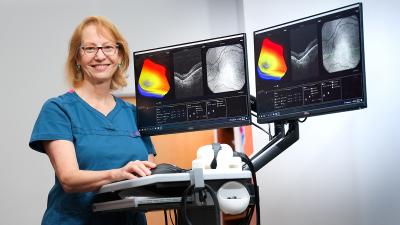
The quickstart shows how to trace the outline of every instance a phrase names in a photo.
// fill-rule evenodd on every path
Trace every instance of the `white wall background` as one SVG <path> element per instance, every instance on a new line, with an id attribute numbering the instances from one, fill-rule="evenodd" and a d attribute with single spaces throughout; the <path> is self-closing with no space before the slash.
<path id="1" fill-rule="evenodd" d="M 261 196 L 261 218 L 263 224 L 277 225 L 400 225 L 400 153 L 398 128 L 400 121 L 398 114 L 400 109 L 399 86 L 400 82 L 398 56 L 400 49 L 399 40 L 400 2 L 393 0 L 376 1 L 369 0 L 363 1 L 364 15 L 364 37 L 365 43 L 368 109 L 309 118 L 304 124 L 300 124 L 300 140 L 258 172 Z M 245 28 L 248 35 L 249 51 L 249 63 L 254 63 L 252 36 L 253 31 L 354 3 L 357 1 L 341 0 L 320 1 L 308 0 L 293 1 L 289 0 L 272 1 L 260 0 L 244 1 Z M 266 142 L 266 135 L 256 131 L 254 135 L 255 149 L 260 149 Z M 254 82 L 251 90 L 255 93 Z M 249 73 L 254 76 L 254 69 Z"/>
<path id="2" fill-rule="evenodd" d="M 30 150 L 28 146 L 31 131 L 40 109 L 45 100 L 63 93 L 68 89 L 64 77 L 64 65 L 67 54 L 68 41 L 75 27 L 87 15 L 104 15 L 114 22 L 128 41 L 131 50 L 139 50 L 233 34 L 243 32 L 242 21 L 237 15 L 243 13 L 241 0 L 222 0 L 218 1 L 206 0 L 149 0 L 145 1 L 101 0 L 96 1 L 62 0 L 57 1 L 49 0 L 0 0 L 0 63 L 2 83 L 0 90 L 0 151 L 0 225 L 21 224 L 39 224 L 46 205 L 47 194 L 54 182 L 53 170 L 47 156 Z M 126 91 L 133 94 L 133 89 Z M 132 72 L 130 78 L 134 78 Z"/>
<path id="3" fill-rule="evenodd" d="M 0 178 L 0 224 L 39 224 L 45 207 L 47 194 L 53 183 L 53 172 L 47 156 L 32 151 L 27 146 L 33 124 L 44 101 L 48 98 L 61 94 L 67 90 L 63 74 L 68 40 L 74 28 L 87 15 L 100 14 L 109 17 L 127 38 L 133 51 L 243 32 L 244 27 L 247 32 L 251 87 L 255 94 L 254 82 L 252 32 L 256 30 L 353 3 L 355 1 L 343 0 L 320 1 L 308 0 L 293 1 L 289 0 L 274 1 L 270 0 L 179 0 L 115 1 L 95 0 L 86 1 L 70 0 L 52 1 L 0 0 L 0 58 L 2 85 L 0 89 L 1 102 L 0 119 Z M 289 149 L 258 172 L 258 178 L 261 190 L 262 224 L 279 225 L 400 225 L 400 169 L 398 165 L 400 153 L 396 140 L 398 136 L 396 128 L 400 124 L 397 115 L 400 103 L 397 97 L 399 93 L 398 59 L 400 32 L 398 28 L 400 5 L 396 0 L 366 0 L 364 4 L 364 18 L 368 108 L 363 110 L 309 118 L 306 123 L 300 125 L 300 140 Z M 256 130 L 254 134 L 255 150 L 266 144 L 266 136 Z"/>

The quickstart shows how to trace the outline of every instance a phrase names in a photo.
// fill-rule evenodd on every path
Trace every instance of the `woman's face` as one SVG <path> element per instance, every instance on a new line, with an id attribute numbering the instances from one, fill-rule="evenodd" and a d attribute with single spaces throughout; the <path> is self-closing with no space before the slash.
<path id="1" fill-rule="evenodd" d="M 83 29 L 82 33 L 81 46 L 79 50 L 79 57 L 77 58 L 77 62 L 81 67 L 83 73 L 84 79 L 92 83 L 96 84 L 111 81 L 113 75 L 116 71 L 121 60 L 121 56 L 118 52 L 118 48 L 115 41 L 112 36 L 109 32 L 105 30 L 101 33 L 98 32 L 99 29 L 94 25 L 89 25 Z"/>

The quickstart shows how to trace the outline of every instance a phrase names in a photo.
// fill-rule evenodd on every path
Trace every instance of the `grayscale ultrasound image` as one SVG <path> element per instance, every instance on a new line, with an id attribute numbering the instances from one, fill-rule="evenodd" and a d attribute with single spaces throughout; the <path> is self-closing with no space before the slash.
<path id="1" fill-rule="evenodd" d="M 359 24 L 357 16 L 351 16 L 349 17 L 343 18 L 327 22 L 322 26 L 322 45 L 323 65 L 326 70 L 330 73 L 351 69 L 355 68 L 359 64 L 360 60 L 359 30 Z"/>
<path id="2" fill-rule="evenodd" d="M 194 49 L 189 49 L 178 52 L 173 54 L 174 70 L 175 92 L 176 98 L 180 99 L 185 98 L 203 95 L 203 83 L 202 72 L 201 53 L 201 49 L 196 48 Z"/>
<path id="3" fill-rule="evenodd" d="M 206 55 L 207 79 L 207 83 L 209 88 L 213 93 L 217 93 L 233 91 L 237 91 L 242 89 L 245 83 L 245 73 L 244 62 L 243 47 L 239 44 L 234 45 L 230 45 L 212 48 L 208 49 Z"/>
<path id="4" fill-rule="evenodd" d="M 318 75 L 318 48 L 317 33 L 317 29 L 316 25 L 308 25 L 291 31 L 291 64 L 292 74 L 293 80 L 301 80 L 308 79 L 314 77 Z"/>

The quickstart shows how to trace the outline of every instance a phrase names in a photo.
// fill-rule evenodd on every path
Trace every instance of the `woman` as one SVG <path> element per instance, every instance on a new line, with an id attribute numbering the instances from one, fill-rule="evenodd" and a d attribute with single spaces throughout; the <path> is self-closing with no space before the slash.
<path id="1" fill-rule="evenodd" d="M 134 106 L 112 95 L 110 91 L 126 85 L 125 74 L 129 64 L 129 53 L 126 41 L 112 23 L 103 17 L 88 17 L 81 22 L 73 33 L 70 43 L 66 69 L 74 89 L 58 97 L 50 99 L 45 103 L 35 124 L 29 145 L 33 149 L 47 154 L 55 171 L 56 178 L 55 183 L 49 194 L 47 208 L 41 224 L 61 225 L 66 224 L 70 225 L 81 224 L 146 224 L 144 214 L 124 213 L 108 213 L 97 215 L 92 213 L 91 208 L 94 191 L 98 190 L 101 186 L 112 182 L 144 176 L 151 174 L 150 169 L 156 166 L 152 161 L 155 153 L 154 148 L 149 138 L 141 137 L 136 126 L 136 115 Z"/>

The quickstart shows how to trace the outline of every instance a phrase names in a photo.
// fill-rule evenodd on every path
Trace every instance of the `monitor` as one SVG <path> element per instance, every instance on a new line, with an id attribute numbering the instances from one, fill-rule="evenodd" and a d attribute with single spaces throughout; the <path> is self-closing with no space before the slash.
<path id="1" fill-rule="evenodd" d="M 366 85 L 364 60 L 363 37 L 362 3 L 358 3 L 308 17 L 260 30 L 254 32 L 254 43 L 257 113 L 257 122 L 264 123 L 292 120 L 305 117 L 358 109 L 367 107 Z"/>
<path id="2" fill-rule="evenodd" d="M 133 52 L 135 76 L 135 81 L 138 128 L 141 135 L 147 136 L 219 128 L 247 125 L 251 123 L 246 47 L 246 37 L 244 33 L 228 36 L 142 51 Z"/>

